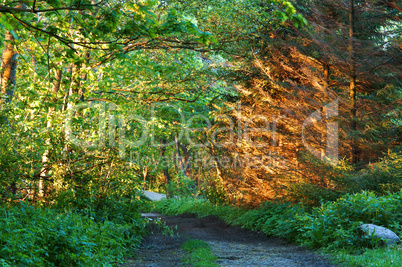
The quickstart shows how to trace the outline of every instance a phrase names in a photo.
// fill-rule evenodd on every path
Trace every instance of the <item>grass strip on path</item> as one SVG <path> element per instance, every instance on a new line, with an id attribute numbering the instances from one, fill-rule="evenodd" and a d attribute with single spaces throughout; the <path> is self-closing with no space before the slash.
<path id="1" fill-rule="evenodd" d="M 209 267 L 220 266 L 215 261 L 218 259 L 216 255 L 213 254 L 209 245 L 205 242 L 200 240 L 194 239 L 190 239 L 182 245 L 183 249 L 186 251 L 187 255 L 182 258 L 181 264 L 185 266 L 204 267 Z"/>

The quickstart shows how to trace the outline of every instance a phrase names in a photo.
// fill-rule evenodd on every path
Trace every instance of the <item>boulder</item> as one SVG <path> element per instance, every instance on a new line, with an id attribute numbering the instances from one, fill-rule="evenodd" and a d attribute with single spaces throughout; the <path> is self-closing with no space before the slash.
<path id="1" fill-rule="evenodd" d="M 392 231 L 384 227 L 375 225 L 373 224 L 364 224 L 359 226 L 359 227 L 366 235 L 371 236 L 373 235 L 374 237 L 382 239 L 385 243 L 385 245 L 392 245 L 396 243 L 401 241 L 399 237 Z"/>

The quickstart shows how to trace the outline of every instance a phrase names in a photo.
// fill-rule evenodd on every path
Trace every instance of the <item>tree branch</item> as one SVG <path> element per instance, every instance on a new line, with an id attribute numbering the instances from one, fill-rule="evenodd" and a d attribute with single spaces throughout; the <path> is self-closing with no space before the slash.
<path id="1" fill-rule="evenodd" d="M 10 13 L 14 12 L 25 13 L 38 13 L 49 12 L 65 10 L 76 11 L 82 11 L 88 9 L 88 7 L 92 7 L 97 5 L 87 5 L 83 7 L 72 7 L 74 6 L 68 7 L 63 7 L 46 9 L 38 10 L 40 9 L 35 9 L 35 5 L 36 1 L 35 0 L 32 9 L 22 8 L 17 8 L 0 5 L 0 13 Z"/>

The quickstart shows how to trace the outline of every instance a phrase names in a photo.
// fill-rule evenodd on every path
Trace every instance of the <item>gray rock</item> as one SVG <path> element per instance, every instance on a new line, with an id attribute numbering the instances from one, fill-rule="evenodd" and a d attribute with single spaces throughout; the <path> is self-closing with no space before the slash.
<path id="1" fill-rule="evenodd" d="M 372 235 L 377 238 L 384 240 L 386 245 L 392 245 L 396 243 L 401 241 L 399 237 L 392 231 L 384 227 L 375 225 L 373 224 L 364 224 L 359 226 L 359 227 L 365 234 L 370 236 Z"/>
<path id="2" fill-rule="evenodd" d="M 164 194 L 157 193 L 149 191 L 143 191 L 144 195 L 152 201 L 159 201 L 163 198 L 166 198 L 166 195 Z"/>

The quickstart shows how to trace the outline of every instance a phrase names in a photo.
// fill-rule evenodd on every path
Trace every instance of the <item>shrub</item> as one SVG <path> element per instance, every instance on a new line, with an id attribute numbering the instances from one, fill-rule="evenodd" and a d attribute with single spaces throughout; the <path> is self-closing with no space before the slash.
<path id="1" fill-rule="evenodd" d="M 196 182 L 192 179 L 179 175 L 178 178 L 173 180 L 167 185 L 167 189 L 171 195 L 178 195 L 186 197 L 196 195 L 198 190 L 197 189 Z"/>
<path id="2" fill-rule="evenodd" d="M 358 173 L 351 176 L 350 173 L 348 178 L 349 182 L 349 187 L 354 189 L 355 191 L 366 190 L 375 192 L 378 195 L 385 195 L 389 192 L 393 193 L 401 190 L 402 186 L 402 152 L 390 152 L 386 157 L 382 158 L 379 162 L 370 164 L 365 168 Z"/>
<path id="3" fill-rule="evenodd" d="M 107 221 L 97 223 L 86 216 L 70 212 L 61 213 L 51 209 L 36 208 L 22 203 L 20 207 L 1 207 L 0 230 L 0 256 L 3 265 L 22 266 L 111 266 L 113 262 L 122 261 L 126 255 L 131 254 L 132 248 L 138 246 L 141 239 L 141 231 L 144 227 L 142 221 L 134 223 L 118 223 Z"/>
<path id="4" fill-rule="evenodd" d="M 321 205 L 321 207 L 315 208 L 310 219 L 306 221 L 305 230 L 303 235 L 305 239 L 304 244 L 314 247 L 319 247 L 326 246 L 332 248 L 342 248 L 351 249 L 354 247 L 361 247 L 370 246 L 370 242 L 360 235 L 358 231 L 358 225 L 365 223 L 371 223 L 386 227 L 398 233 L 402 230 L 401 226 L 402 222 L 402 192 L 390 194 L 378 197 L 372 192 L 364 192 L 351 195 L 346 195 L 334 202 L 328 202 Z"/>
<path id="5" fill-rule="evenodd" d="M 322 177 L 320 181 L 310 181 L 303 183 L 299 183 L 292 185 L 287 188 L 287 194 L 286 199 L 291 202 L 295 203 L 302 202 L 313 206 L 317 206 L 321 203 L 327 201 L 334 201 L 346 194 L 354 194 L 363 191 L 371 191 L 378 195 L 386 195 L 390 192 L 391 193 L 399 192 L 402 187 L 402 151 L 396 149 L 394 152 L 390 152 L 376 163 L 372 163 L 359 170 L 355 170 L 351 165 L 342 160 L 338 166 L 332 166 L 322 162 L 312 161 L 312 163 L 318 171 L 317 176 Z"/>
<path id="6" fill-rule="evenodd" d="M 92 218 L 97 222 L 102 222 L 108 220 L 120 223 L 122 222 L 129 223 L 140 219 L 140 215 L 138 211 L 144 200 L 141 200 L 139 196 L 137 197 L 136 191 L 132 190 L 129 194 L 119 194 L 119 192 L 115 192 L 107 194 L 100 194 L 96 189 L 89 192 L 84 190 L 68 190 L 61 192 L 56 196 L 54 201 L 49 207 L 62 211 L 67 210 L 72 210 L 86 216 Z"/>

